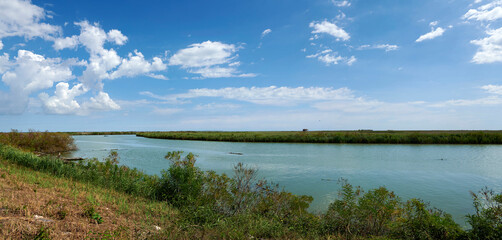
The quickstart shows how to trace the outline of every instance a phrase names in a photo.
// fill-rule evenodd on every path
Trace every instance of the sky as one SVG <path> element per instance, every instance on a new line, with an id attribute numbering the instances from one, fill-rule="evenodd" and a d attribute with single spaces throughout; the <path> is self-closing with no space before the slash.
<path id="1" fill-rule="evenodd" d="M 198 1 L 124 0 L 118 1 L 0 0 L 0 131 L 20 130 L 79 131 L 244 130 L 354 130 L 360 129 L 391 130 L 502 129 L 502 0 L 310 0 Z"/>

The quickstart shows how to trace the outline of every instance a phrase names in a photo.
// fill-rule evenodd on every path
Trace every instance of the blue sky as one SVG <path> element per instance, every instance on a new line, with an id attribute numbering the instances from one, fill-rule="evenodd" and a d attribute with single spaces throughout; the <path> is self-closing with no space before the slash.
<path id="1" fill-rule="evenodd" d="M 162 130 L 296 130 L 304 128 L 323 130 L 376 129 L 501 129 L 502 83 L 502 0 L 432 0 L 408 1 L 396 0 L 222 1 L 46 1 L 0 0 L 0 131 L 37 129 L 55 131 Z"/>

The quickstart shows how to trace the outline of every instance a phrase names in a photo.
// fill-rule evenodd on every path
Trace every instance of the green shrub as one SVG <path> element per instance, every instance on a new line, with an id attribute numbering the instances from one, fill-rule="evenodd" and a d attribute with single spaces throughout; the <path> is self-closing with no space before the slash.
<path id="1" fill-rule="evenodd" d="M 502 194 L 497 194 L 492 190 L 486 188 L 482 190 L 477 194 L 472 193 L 474 205 L 476 211 L 475 214 L 467 215 L 468 222 L 473 227 L 469 233 L 469 237 L 472 239 L 502 239 Z"/>
<path id="2" fill-rule="evenodd" d="M 101 216 L 96 212 L 95 208 L 91 205 L 89 206 L 87 206 L 84 211 L 84 216 L 88 217 L 89 219 L 98 224 L 104 223 L 103 222 L 103 220 Z"/>
<path id="3" fill-rule="evenodd" d="M 365 193 L 358 187 L 355 188 L 346 181 L 341 179 L 342 186 L 339 194 L 340 198 L 336 200 L 330 205 L 328 210 L 322 220 L 325 233 L 332 234 L 339 234 L 346 237 L 361 236 L 391 236 L 404 239 L 456 239 L 463 236 L 464 233 L 458 224 L 453 221 L 450 215 L 446 214 L 439 210 L 435 209 L 429 209 L 426 204 L 419 200 L 415 199 L 410 200 L 404 203 L 392 192 L 383 187 L 372 190 Z"/>
<path id="4" fill-rule="evenodd" d="M 194 155 L 190 153 L 184 157 L 180 156 L 183 152 L 180 151 L 176 152 L 170 152 L 164 157 L 172 162 L 172 164 L 167 171 L 163 169 L 158 190 L 158 195 L 161 200 L 167 201 L 178 207 L 197 205 L 201 195 L 204 181 L 203 171 L 194 166 L 196 160 Z"/>
<path id="5" fill-rule="evenodd" d="M 433 208 L 429 208 L 427 204 L 418 199 L 412 199 L 407 201 L 401 211 L 401 216 L 393 225 L 393 236 L 405 239 L 459 239 L 465 234 L 458 224 L 454 222 L 451 216 L 438 209 Z"/>
<path id="6" fill-rule="evenodd" d="M 23 149 L 24 150 L 31 151 L 40 154 L 56 154 L 76 150 L 76 147 L 74 143 L 74 139 L 70 135 L 62 133 L 47 132 L 41 132 L 33 130 L 29 130 L 29 132 L 22 133 L 18 131 L 13 129 L 10 133 L 0 133 L 0 143 Z"/>

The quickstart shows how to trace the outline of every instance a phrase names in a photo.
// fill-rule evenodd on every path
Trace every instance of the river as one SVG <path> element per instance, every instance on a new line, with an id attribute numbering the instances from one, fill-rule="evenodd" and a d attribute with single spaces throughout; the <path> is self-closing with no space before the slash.
<path id="1" fill-rule="evenodd" d="M 336 197 L 339 188 L 338 179 L 345 178 L 352 184 L 367 189 L 384 186 L 393 191 L 405 200 L 414 197 L 422 199 L 434 206 L 451 214 L 458 223 L 465 225 L 464 215 L 474 212 L 470 191 L 476 192 L 486 186 L 498 191 L 502 190 L 502 145 L 394 145 L 372 144 L 323 144 L 269 143 L 241 143 L 151 139 L 129 135 L 96 136 L 73 136 L 78 149 L 72 156 L 103 159 L 112 150 L 117 150 L 121 164 L 137 168 L 149 174 L 160 174 L 161 170 L 169 168 L 169 162 L 163 158 L 168 151 L 178 151 L 191 152 L 198 155 L 196 165 L 204 170 L 210 170 L 231 175 L 233 167 L 238 161 L 259 169 L 259 177 L 278 183 L 288 191 L 298 194 L 310 195 L 315 198 L 309 209 L 314 212 L 323 212 Z"/>

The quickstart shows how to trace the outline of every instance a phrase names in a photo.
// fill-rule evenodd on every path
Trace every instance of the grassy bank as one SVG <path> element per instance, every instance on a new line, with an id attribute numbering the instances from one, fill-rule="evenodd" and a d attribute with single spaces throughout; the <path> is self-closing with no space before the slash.
<path id="1" fill-rule="evenodd" d="M 465 231 L 453 221 L 450 215 L 427 205 L 419 199 L 403 201 L 391 191 L 383 187 L 365 191 L 342 180 L 338 197 L 324 214 L 313 214 L 306 211 L 312 198 L 308 196 L 299 196 L 288 192 L 276 185 L 256 178 L 256 170 L 241 164 L 235 164 L 233 176 L 221 175 L 211 171 L 202 171 L 196 165 L 196 155 L 171 152 L 166 155 L 166 161 L 171 161 L 171 166 L 159 176 L 145 174 L 137 170 L 118 165 L 120 159 L 116 152 L 111 152 L 109 157 L 102 161 L 92 160 L 67 163 L 50 156 L 41 157 L 0 143 L 0 185 L 3 190 L 0 194 L 0 238 L 33 238 L 42 235 L 55 239 L 73 238 L 146 239 L 315 239 L 498 239 L 502 236 L 502 195 L 486 190 L 473 195 L 476 214 L 466 216 L 473 229 Z"/>
<path id="2" fill-rule="evenodd" d="M 137 136 L 152 138 L 166 139 L 187 140 L 220 141 L 239 142 L 277 142 L 300 143 L 343 143 L 348 144 L 352 143 L 357 144 L 462 144 L 502 144 L 502 131 L 317 131 L 295 132 L 291 131 L 277 132 L 203 132 L 185 131 L 183 132 L 145 132 L 137 133 Z"/>

